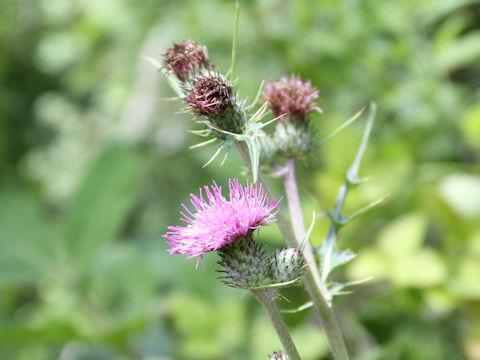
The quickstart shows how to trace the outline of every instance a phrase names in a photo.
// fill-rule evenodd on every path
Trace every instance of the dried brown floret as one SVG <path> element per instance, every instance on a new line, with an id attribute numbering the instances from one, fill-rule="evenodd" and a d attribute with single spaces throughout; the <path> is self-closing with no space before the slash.
<path id="1" fill-rule="evenodd" d="M 174 44 L 173 47 L 169 48 L 163 56 L 164 66 L 169 72 L 175 74 L 180 81 L 184 81 L 196 70 L 203 68 L 207 69 L 211 67 L 210 65 L 205 47 L 199 45 L 193 41 L 188 40 L 178 44 Z"/>

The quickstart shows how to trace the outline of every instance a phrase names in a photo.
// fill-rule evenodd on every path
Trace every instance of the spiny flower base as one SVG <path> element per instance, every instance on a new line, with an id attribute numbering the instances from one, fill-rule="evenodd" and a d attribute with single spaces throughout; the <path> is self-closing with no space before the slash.
<path id="1" fill-rule="evenodd" d="M 300 250 L 296 248 L 286 248 L 288 249 L 278 250 L 273 254 L 271 256 L 271 261 L 270 265 L 271 271 L 271 278 L 274 283 L 286 283 L 300 278 L 304 274 L 305 266 L 305 261 L 303 256 Z"/>
<path id="2" fill-rule="evenodd" d="M 224 268 L 218 271 L 226 274 L 219 277 L 226 285 L 237 288 L 249 289 L 278 284 L 283 284 L 292 282 L 300 278 L 304 274 L 305 262 L 302 254 L 300 250 L 295 248 L 290 248 L 278 250 L 274 253 L 269 255 L 265 255 L 265 248 L 261 245 L 256 244 L 251 235 L 225 246 L 219 252 L 222 259 L 218 263 Z"/>
<path id="3" fill-rule="evenodd" d="M 318 147 L 318 141 L 314 139 L 315 134 L 309 123 L 306 122 L 302 123 L 278 123 L 273 134 L 264 136 L 259 139 L 262 148 L 261 155 L 262 156 L 261 161 L 264 163 L 270 162 L 275 155 L 287 158 L 303 158 L 307 156 Z"/>
<path id="4" fill-rule="evenodd" d="M 226 274 L 219 277 L 226 285 L 237 288 L 247 289 L 257 287 L 268 283 L 270 275 L 270 265 L 265 256 L 265 250 L 263 246 L 256 244 L 250 234 L 250 236 L 223 247 L 219 252 L 222 259 L 218 262 L 224 269 L 218 271 Z"/>

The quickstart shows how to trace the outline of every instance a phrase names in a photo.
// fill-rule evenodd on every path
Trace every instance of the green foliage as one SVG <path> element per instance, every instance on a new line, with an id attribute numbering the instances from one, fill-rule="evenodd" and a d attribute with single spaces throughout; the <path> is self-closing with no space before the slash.
<path id="1" fill-rule="evenodd" d="M 111 241 L 121 228 L 127 211 L 131 208 L 138 185 L 136 181 L 139 175 L 140 166 L 138 159 L 129 149 L 119 145 L 114 145 L 105 149 L 93 165 L 75 195 L 65 223 L 65 238 L 67 242 L 68 253 L 72 255 L 68 260 L 82 268 L 88 267 L 94 257 L 107 241 Z"/>
<path id="2" fill-rule="evenodd" d="M 416 214 L 410 214 L 396 220 L 385 228 L 379 235 L 374 248 L 368 247 L 362 249 L 359 256 L 350 267 L 351 277 L 360 279 L 364 277 L 373 276 L 378 279 L 386 277 L 399 286 L 426 288 L 440 284 L 446 280 L 447 274 L 445 264 L 434 250 L 422 246 L 426 231 L 426 217 Z"/>

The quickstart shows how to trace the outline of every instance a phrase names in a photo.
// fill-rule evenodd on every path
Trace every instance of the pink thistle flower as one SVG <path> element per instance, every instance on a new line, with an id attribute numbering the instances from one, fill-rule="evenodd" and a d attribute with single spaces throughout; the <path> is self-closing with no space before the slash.
<path id="1" fill-rule="evenodd" d="M 290 77 L 284 77 L 278 82 L 268 82 L 265 86 L 263 93 L 262 103 L 267 103 L 267 105 L 272 111 L 276 117 L 286 114 L 289 120 L 305 121 L 310 113 L 316 111 L 323 114 L 323 110 L 313 101 L 318 97 L 318 90 L 312 86 L 310 81 L 302 82 L 301 78 L 294 75 Z"/>
<path id="2" fill-rule="evenodd" d="M 201 188 L 199 197 L 191 193 L 191 202 L 196 212 L 192 213 L 183 203 L 182 205 L 186 212 L 179 212 L 182 216 L 181 220 L 188 224 L 184 226 L 174 226 L 168 227 L 169 231 L 164 235 L 170 248 L 166 250 L 171 254 L 187 254 L 188 258 L 197 257 L 201 258 L 205 253 L 218 250 L 227 245 L 250 236 L 254 230 L 271 222 L 276 221 L 275 216 L 278 211 L 278 201 L 270 201 L 266 194 L 262 185 L 258 185 L 247 182 L 245 187 L 241 185 L 237 179 L 229 179 L 229 200 L 222 196 L 222 188 L 214 182 L 212 187 L 204 186 L 204 194 Z"/>
<path id="3" fill-rule="evenodd" d="M 189 94 L 185 99 L 191 109 L 192 109 L 199 115 L 211 115 L 218 116 L 223 114 L 229 108 L 233 106 L 232 86 L 227 83 L 218 76 L 199 76 L 194 80 L 192 88 Z"/>
<path id="4" fill-rule="evenodd" d="M 163 56 L 164 66 L 169 72 L 175 74 L 181 82 L 185 81 L 189 75 L 196 70 L 203 68 L 207 69 L 211 67 L 207 55 L 206 48 L 197 44 L 194 41 L 188 40 L 178 44 L 174 44 L 173 47 L 169 48 Z"/>

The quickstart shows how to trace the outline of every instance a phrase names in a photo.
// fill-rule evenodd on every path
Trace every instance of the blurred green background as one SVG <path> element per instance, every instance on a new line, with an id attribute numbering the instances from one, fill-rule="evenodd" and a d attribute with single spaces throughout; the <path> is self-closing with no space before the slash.
<path id="1" fill-rule="evenodd" d="M 161 99 L 173 96 L 164 79 L 140 54 L 158 58 L 174 42 L 193 39 L 208 46 L 210 59 L 225 71 L 229 68 L 234 11 L 234 0 L 171 1 L 153 0 L 0 0 L 0 359 L 50 359 L 165 359 L 263 359 L 281 347 L 262 309 L 249 295 L 222 285 L 216 278 L 216 253 L 206 257 L 206 270 L 195 270 L 195 261 L 168 255 L 162 235 L 168 225 L 178 224 L 179 205 L 201 186 L 239 175 L 244 168 L 234 150 L 224 168 L 217 163 L 201 168 L 216 149 L 186 150 L 200 140 L 186 130 L 194 128 L 190 116 L 179 114 L 182 104 Z M 372 178 L 353 191 L 346 204 L 346 215 L 388 193 L 392 196 L 382 205 L 365 214 L 343 230 L 339 247 L 359 252 L 358 258 L 335 274 L 338 281 L 374 276 L 375 280 L 356 288 L 354 294 L 336 299 L 336 309 L 354 360 L 401 360 L 480 359 L 480 3 L 476 0 L 257 0 L 240 0 L 241 10 L 237 65 L 239 94 L 253 98 L 261 80 L 296 73 L 319 87 L 324 114 L 311 117 L 320 135 L 326 135 L 370 101 L 377 101 L 378 115 L 361 174 Z M 332 206 L 344 173 L 355 155 L 365 122 L 364 117 L 321 147 L 312 159 L 300 166 L 298 175 L 307 222 L 313 210 Z M 310 310 L 285 317 L 304 360 L 331 359 L 318 320 Z M 308 300 L 300 286 L 283 291 L 282 309 L 293 308 Z M 278 231 L 272 226 L 260 236 L 270 249 L 283 246 Z M 324 218 L 317 222 L 311 241 L 320 243 L 329 225 Z"/>

